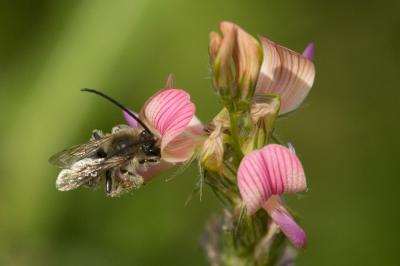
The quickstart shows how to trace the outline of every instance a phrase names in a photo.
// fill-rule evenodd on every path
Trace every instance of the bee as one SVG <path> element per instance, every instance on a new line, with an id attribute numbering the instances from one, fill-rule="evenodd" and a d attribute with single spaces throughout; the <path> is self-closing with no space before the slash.
<path id="1" fill-rule="evenodd" d="M 144 180 L 141 174 L 153 165 L 159 164 L 161 159 L 160 150 L 160 142 L 145 124 L 131 111 L 115 100 L 101 92 L 93 89 L 81 89 L 84 91 L 96 94 L 108 100 L 124 111 L 130 116 L 137 121 L 142 128 L 134 128 L 127 125 L 118 125 L 112 129 L 111 133 L 105 134 L 99 130 L 94 130 L 89 142 L 71 147 L 53 155 L 48 161 L 52 164 L 63 168 L 57 177 L 56 184 L 57 189 L 61 191 L 67 191 L 75 189 L 82 186 L 95 187 L 104 180 L 106 194 L 113 197 L 118 196 L 132 189 L 140 188 L 143 184 Z"/>

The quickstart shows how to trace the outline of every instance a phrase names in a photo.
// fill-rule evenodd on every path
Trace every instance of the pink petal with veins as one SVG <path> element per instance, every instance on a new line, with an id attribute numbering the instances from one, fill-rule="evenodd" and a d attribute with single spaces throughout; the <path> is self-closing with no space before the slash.
<path id="1" fill-rule="evenodd" d="M 283 114 L 294 110 L 302 103 L 313 85 L 315 74 L 314 64 L 304 56 L 282 46 L 278 45 L 266 38 L 259 36 L 261 42 L 263 47 L 263 63 L 262 63 L 258 79 L 255 93 L 256 95 L 277 94 L 281 96 L 281 106 L 280 113 Z M 309 53 L 313 50 L 310 47 Z"/>
<path id="2" fill-rule="evenodd" d="M 290 241 L 296 248 L 304 248 L 306 243 L 307 237 L 306 239 L 306 234 L 302 228 L 298 225 L 294 219 L 283 205 L 280 200 L 279 196 L 272 196 L 264 205 L 264 209 L 268 212 L 270 216 L 273 220 L 280 228 Z"/>
<path id="3" fill-rule="evenodd" d="M 243 200 L 247 207 L 249 214 L 256 212 L 272 195 L 278 195 L 284 193 L 291 193 L 300 192 L 306 190 L 306 181 L 304 171 L 301 163 L 294 152 L 284 146 L 276 144 L 270 144 L 259 150 L 254 151 L 246 155 L 241 162 L 238 171 L 238 185 Z"/>
<path id="4" fill-rule="evenodd" d="M 181 162 L 187 160 L 186 156 L 193 151 L 193 146 L 197 139 L 193 139 L 193 143 L 189 143 L 191 136 L 190 132 L 184 132 L 188 127 L 194 116 L 195 110 L 195 106 L 190 100 L 190 95 L 185 91 L 178 89 L 166 89 L 159 92 L 147 101 L 142 110 L 140 116 L 149 127 L 155 130 L 157 135 L 161 137 L 161 154 L 163 159 L 169 162 Z"/>
<path id="5" fill-rule="evenodd" d="M 182 162 L 186 161 L 191 158 L 197 147 L 198 147 L 203 143 L 206 138 L 205 133 L 201 127 L 201 131 L 198 126 L 189 126 L 185 130 L 173 139 L 164 147 L 163 154 L 163 158 L 171 162 Z"/>

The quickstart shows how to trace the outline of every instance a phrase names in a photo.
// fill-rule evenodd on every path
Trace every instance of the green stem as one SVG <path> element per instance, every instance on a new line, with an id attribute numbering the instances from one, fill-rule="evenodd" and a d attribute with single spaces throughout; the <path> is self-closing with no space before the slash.
<path id="1" fill-rule="evenodd" d="M 232 144 L 236 154 L 239 161 L 244 157 L 243 152 L 242 152 L 240 143 L 238 131 L 237 114 L 235 111 L 231 111 L 230 109 L 229 113 L 231 128 Z"/>

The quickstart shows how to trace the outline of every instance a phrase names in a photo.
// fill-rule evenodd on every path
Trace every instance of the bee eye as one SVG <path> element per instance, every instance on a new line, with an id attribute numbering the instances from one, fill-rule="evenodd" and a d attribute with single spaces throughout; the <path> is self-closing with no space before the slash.
<path id="1" fill-rule="evenodd" d="M 150 135 L 147 131 L 143 130 L 140 134 L 139 136 L 141 140 L 145 140 L 152 139 L 152 135 Z"/>
<path id="2" fill-rule="evenodd" d="M 158 156 L 160 154 L 160 150 L 157 146 L 156 148 L 153 143 L 146 143 L 145 145 L 144 143 L 142 147 L 145 154 L 148 155 Z"/>
<path id="3" fill-rule="evenodd" d="M 153 146 L 150 151 L 152 155 L 160 155 L 160 149 L 157 147 L 155 147 Z"/>

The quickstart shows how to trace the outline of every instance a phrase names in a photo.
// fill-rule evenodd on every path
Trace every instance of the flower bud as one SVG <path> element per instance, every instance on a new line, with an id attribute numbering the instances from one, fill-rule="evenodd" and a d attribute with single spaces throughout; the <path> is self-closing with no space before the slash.
<path id="1" fill-rule="evenodd" d="M 215 32 L 211 32 L 209 36 L 209 50 L 210 62 L 213 64 L 220 48 L 222 40 L 221 36 L 217 33 Z"/>
<path id="2" fill-rule="evenodd" d="M 250 113 L 250 117 L 252 129 L 242 148 L 244 154 L 247 154 L 255 149 L 259 149 L 265 146 L 268 142 L 268 138 L 273 131 L 275 124 L 276 118 L 278 117 L 280 106 L 280 96 L 271 96 L 269 97 L 259 97 L 255 100 L 251 106 Z"/>
<path id="3" fill-rule="evenodd" d="M 280 97 L 278 96 L 272 96 L 270 97 L 264 97 L 264 99 L 260 100 L 255 100 L 255 101 L 251 107 L 250 113 L 253 124 L 258 124 L 264 122 L 269 123 L 273 123 L 279 111 L 280 107 Z M 271 130 L 273 129 L 273 125 L 269 125 L 268 129 Z"/>
<path id="4" fill-rule="evenodd" d="M 217 126 L 207 139 L 205 141 L 201 150 L 200 155 L 200 163 L 206 168 L 210 170 L 218 172 L 222 170 L 224 151 L 222 127 L 221 125 L 217 125 Z"/>
<path id="5" fill-rule="evenodd" d="M 262 50 L 260 45 L 257 40 L 238 26 L 230 22 L 222 22 L 220 25 L 222 36 L 217 33 L 213 32 L 210 35 L 209 50 L 210 58 L 214 74 L 214 86 L 221 96 L 231 99 L 235 98 L 243 100 L 250 99 L 253 95 L 262 59 Z M 235 69 L 234 74 L 232 69 Z"/>
<path id="6" fill-rule="evenodd" d="M 228 109 L 224 108 L 213 118 L 212 124 L 216 126 L 216 125 L 220 125 L 222 128 L 222 130 L 229 129 L 230 127 L 230 121 Z"/>
<path id="7" fill-rule="evenodd" d="M 210 170 L 218 172 L 222 170 L 223 159 L 224 155 L 224 131 L 229 130 L 230 126 L 229 114 L 227 109 L 223 108 L 213 120 L 209 125 L 211 133 L 207 139 L 206 139 L 200 152 L 200 163 L 205 167 Z"/>
<path id="8" fill-rule="evenodd" d="M 221 27 L 222 37 L 217 33 L 213 31 L 210 35 L 209 50 L 213 73 L 213 80 L 214 86 L 218 93 L 223 97 L 228 97 L 231 93 L 231 88 L 233 80 L 233 75 L 231 67 L 231 60 L 233 51 L 234 41 L 234 32 L 233 27 L 225 28 Z"/>

